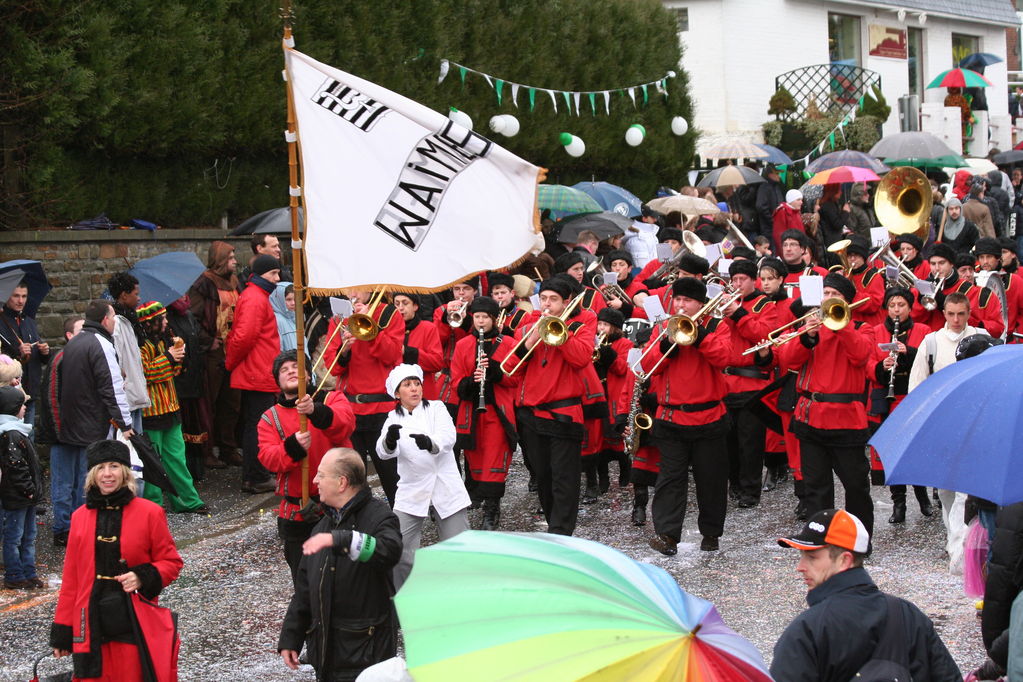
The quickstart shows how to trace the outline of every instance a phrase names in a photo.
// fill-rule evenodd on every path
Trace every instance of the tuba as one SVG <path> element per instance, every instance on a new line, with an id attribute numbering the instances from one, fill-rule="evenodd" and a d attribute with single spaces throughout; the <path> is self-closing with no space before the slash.
<path id="1" fill-rule="evenodd" d="M 933 202 L 929 181 L 922 171 L 912 167 L 907 166 L 893 168 L 879 183 L 874 200 L 874 210 L 879 222 L 893 235 L 901 235 L 914 234 L 922 240 L 926 240 L 929 234 L 929 219 Z"/>

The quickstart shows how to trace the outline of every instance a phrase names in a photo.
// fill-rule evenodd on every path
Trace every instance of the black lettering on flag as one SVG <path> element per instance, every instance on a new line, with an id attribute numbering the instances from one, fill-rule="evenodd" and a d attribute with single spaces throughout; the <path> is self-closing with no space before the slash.
<path id="1" fill-rule="evenodd" d="M 374 224 L 414 251 L 418 245 L 416 238 L 408 232 L 408 228 L 428 228 L 432 215 L 427 218 L 415 214 L 408 209 L 394 202 L 389 201 L 381 211 Z M 414 220 L 404 220 L 399 213 Z"/>
<path id="2" fill-rule="evenodd" d="M 311 97 L 312 101 L 354 125 L 365 132 L 369 132 L 373 126 L 389 109 L 375 100 L 332 78 L 327 78 L 324 82 Z"/>

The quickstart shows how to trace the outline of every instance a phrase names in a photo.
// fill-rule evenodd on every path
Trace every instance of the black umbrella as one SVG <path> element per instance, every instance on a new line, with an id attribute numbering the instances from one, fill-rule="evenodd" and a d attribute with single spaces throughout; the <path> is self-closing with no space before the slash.
<path id="1" fill-rule="evenodd" d="M 566 218 L 556 224 L 561 229 L 558 233 L 558 241 L 562 243 L 576 243 L 580 234 L 585 231 L 591 231 L 601 240 L 624 234 L 625 230 L 632 225 L 632 220 L 617 213 L 605 211 L 601 213 L 577 214 Z"/>
<path id="2" fill-rule="evenodd" d="M 995 155 L 991 160 L 997 165 L 1008 165 L 1020 163 L 1023 163 L 1023 150 L 1012 149 Z"/>
<path id="3" fill-rule="evenodd" d="M 135 434 L 130 437 L 130 441 L 143 464 L 143 479 L 147 485 L 153 484 L 168 494 L 177 496 L 177 492 L 166 473 L 158 454 L 146 434 Z"/>
<path id="4" fill-rule="evenodd" d="M 234 228 L 228 235 L 234 236 L 267 233 L 278 234 L 287 234 L 291 232 L 290 207 L 283 207 L 268 210 L 252 216 Z M 299 207 L 299 223 L 300 233 L 304 228 L 304 211 Z"/>

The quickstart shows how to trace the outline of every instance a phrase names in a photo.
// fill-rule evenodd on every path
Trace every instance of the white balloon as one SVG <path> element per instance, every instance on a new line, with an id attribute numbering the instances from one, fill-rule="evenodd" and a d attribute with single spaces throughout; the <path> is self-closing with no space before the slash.
<path id="1" fill-rule="evenodd" d="M 469 130 L 473 130 L 473 122 L 470 116 L 463 112 L 451 106 L 448 116 L 448 118 L 457 124 Z"/>
<path id="2" fill-rule="evenodd" d="M 574 157 L 581 157 L 585 152 L 585 144 L 582 139 L 572 134 L 571 141 L 568 145 L 565 145 L 565 149 L 568 154 Z"/>
<path id="3" fill-rule="evenodd" d="M 496 115 L 490 119 L 489 126 L 494 133 L 501 134 L 508 137 L 516 136 L 520 129 L 519 121 L 512 115 Z"/>
<path id="4" fill-rule="evenodd" d="M 678 136 L 685 135 L 689 128 L 688 122 L 682 116 L 675 116 L 671 122 L 671 129 L 674 134 Z"/>
<path id="5" fill-rule="evenodd" d="M 637 146 L 643 142 L 645 135 L 645 130 L 641 125 L 633 124 L 625 131 L 625 140 L 629 146 Z"/>

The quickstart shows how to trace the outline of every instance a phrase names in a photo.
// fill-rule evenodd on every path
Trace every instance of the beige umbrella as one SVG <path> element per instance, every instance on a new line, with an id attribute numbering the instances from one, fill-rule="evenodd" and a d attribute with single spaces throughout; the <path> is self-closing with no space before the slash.
<path id="1" fill-rule="evenodd" d="M 649 207 L 663 214 L 678 210 L 681 214 L 689 216 L 717 214 L 721 212 L 717 206 L 706 199 L 679 194 L 665 197 L 659 197 L 646 203 Z"/>
<path id="2" fill-rule="evenodd" d="M 733 140 L 711 146 L 700 151 L 700 155 L 708 159 L 736 159 L 740 158 L 759 159 L 768 157 L 769 153 L 750 142 L 742 140 Z"/>

